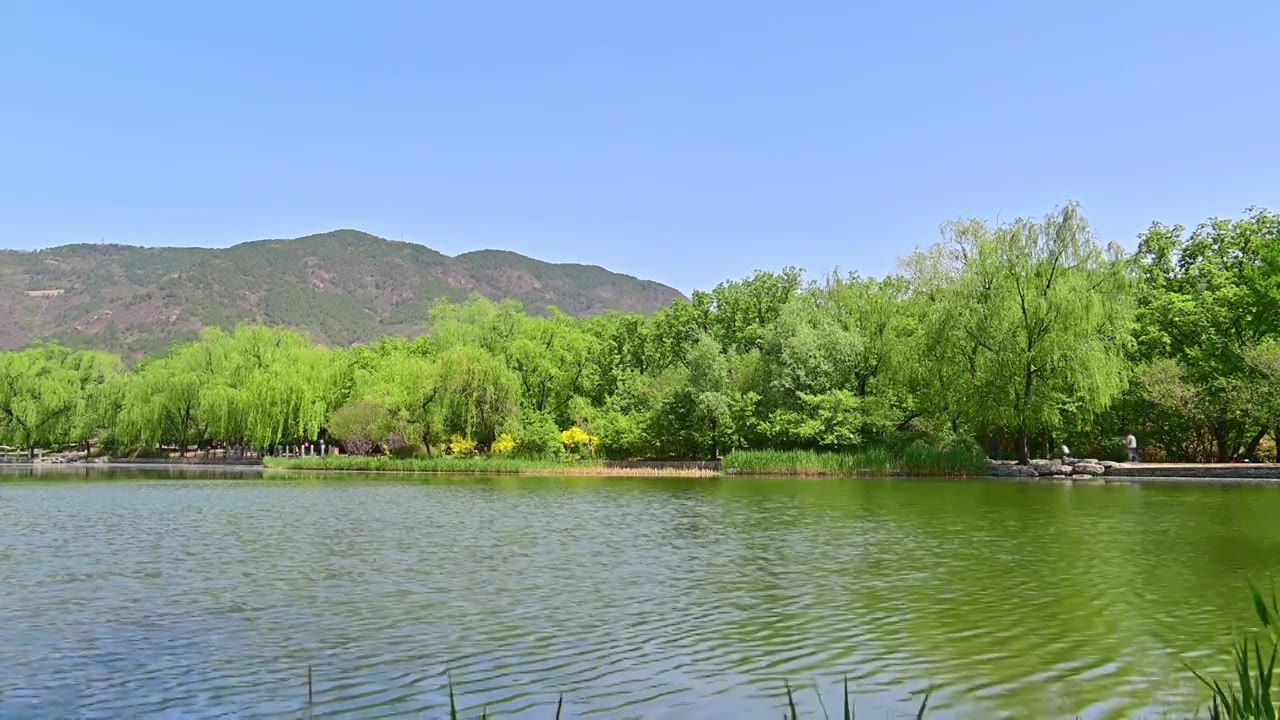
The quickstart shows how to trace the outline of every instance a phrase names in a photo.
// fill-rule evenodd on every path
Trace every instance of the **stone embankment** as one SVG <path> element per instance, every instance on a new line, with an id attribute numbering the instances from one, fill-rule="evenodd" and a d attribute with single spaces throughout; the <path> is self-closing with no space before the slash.
<path id="1" fill-rule="evenodd" d="M 1280 464 L 1262 463 L 1200 464 L 1180 463 L 1159 464 L 1151 463 L 1121 463 L 1088 459 L 1042 460 L 1031 460 L 1030 465 L 1019 465 L 1015 461 L 987 460 L 987 476 L 1032 479 L 1037 478 L 1084 481 L 1099 480 L 1118 482 L 1146 480 L 1175 481 L 1228 481 L 1280 483 Z"/>
<path id="2" fill-rule="evenodd" d="M 1119 465 L 1115 462 L 1090 459 L 1077 459 L 1051 460 L 1037 459 L 1031 461 L 1030 465 L 1020 465 L 1015 461 L 987 460 L 987 475 L 995 477 L 1024 478 L 1052 478 L 1062 480 L 1092 480 L 1102 477 Z"/>

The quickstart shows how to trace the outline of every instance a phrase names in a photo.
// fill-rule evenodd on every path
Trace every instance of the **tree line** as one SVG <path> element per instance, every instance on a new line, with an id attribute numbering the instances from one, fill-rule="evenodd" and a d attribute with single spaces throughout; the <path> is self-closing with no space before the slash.
<path id="1" fill-rule="evenodd" d="M 1028 459 L 1067 444 L 1079 454 L 1114 456 L 1124 433 L 1137 433 L 1149 458 L 1204 461 L 1253 456 L 1280 433 L 1280 215 L 1253 209 L 1240 219 L 1210 220 L 1191 230 L 1157 223 L 1140 236 L 1135 253 L 1099 243 L 1076 204 L 1041 217 L 996 224 L 973 219 L 946 224 L 941 242 L 904 258 L 897 273 L 880 279 L 836 272 L 810 281 L 793 267 L 726 282 L 649 316 L 611 312 L 587 318 L 529 314 L 515 301 L 442 302 L 431 309 L 429 334 L 339 349 L 324 348 L 294 330 L 260 326 L 214 329 L 130 368 L 116 356 L 47 344 L 0 354 L 0 443 L 23 449 L 95 444 L 113 452 L 217 446 L 260 449 L 325 437 L 352 452 L 423 454 L 493 452 L 540 457 L 574 451 L 618 458 L 701 458 L 743 448 L 847 450 L 875 446 L 978 444 L 990 455 Z"/>

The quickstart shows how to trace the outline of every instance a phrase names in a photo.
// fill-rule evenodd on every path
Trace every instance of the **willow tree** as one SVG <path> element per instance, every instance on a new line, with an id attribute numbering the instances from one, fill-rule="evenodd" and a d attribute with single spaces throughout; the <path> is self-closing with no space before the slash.
<path id="1" fill-rule="evenodd" d="M 0 353 L 0 436 L 5 442 L 27 450 L 30 457 L 36 448 L 65 442 L 70 436 L 81 394 L 80 376 L 73 367 L 69 351 L 55 345 L 41 345 L 19 352 Z"/>
<path id="2" fill-rule="evenodd" d="M 204 414 L 209 389 L 214 380 L 217 360 L 208 343 L 202 342 L 177 343 L 164 356 L 144 359 L 120 391 L 116 435 L 121 444 L 149 448 L 165 444 L 175 445 L 184 454 L 189 447 L 204 440 L 211 424 Z"/>
<path id="3" fill-rule="evenodd" d="M 291 330 L 258 326 L 240 326 L 230 335 L 217 330 L 206 331 L 200 343 L 206 355 L 208 374 L 200 396 L 200 413 L 207 423 L 209 436 L 230 445 L 264 447 L 287 441 L 313 439 L 317 437 L 330 410 L 331 387 L 335 382 L 335 363 L 329 351 L 313 345 L 307 337 Z"/>
<path id="4" fill-rule="evenodd" d="M 1031 434 L 1086 423 L 1109 405 L 1126 384 L 1125 352 L 1129 343 L 1131 311 L 1121 250 L 1100 247 L 1075 203 L 1036 221 L 1021 218 L 995 227 L 979 220 L 951 223 L 944 228 L 949 242 L 918 259 L 916 264 L 932 278 L 943 278 L 936 296 L 957 332 L 952 338 L 972 348 L 964 412 L 973 426 L 1007 430 L 1016 436 L 1019 460 L 1029 462 Z M 957 354 L 943 354 L 938 361 L 952 361 Z"/>
<path id="5" fill-rule="evenodd" d="M 120 357 L 110 353 L 95 351 L 82 351 L 71 354 L 64 366 L 76 373 L 78 385 L 80 389 L 74 420 L 70 429 L 69 440 L 83 444 L 86 450 L 90 450 L 93 441 L 111 440 L 120 408 L 121 393 L 127 378 L 123 361 Z"/>
<path id="6" fill-rule="evenodd" d="M 520 381 L 502 360 L 480 347 L 463 345 L 446 351 L 437 360 L 437 382 L 442 403 L 441 411 L 446 430 L 485 444 L 492 442 L 500 428 L 519 418 Z"/>
<path id="7" fill-rule="evenodd" d="M 355 402 L 372 403 L 385 409 L 388 415 L 384 422 L 388 423 L 387 434 L 397 434 L 407 440 L 416 434 L 426 452 L 431 453 L 444 428 L 446 403 L 441 391 L 439 365 L 432 360 L 406 349 L 402 352 L 394 352 L 381 355 L 376 363 L 372 364 L 359 383 Z M 368 417 L 368 410 L 356 416 Z"/>
<path id="8" fill-rule="evenodd" d="M 593 356 L 600 351 L 601 343 L 587 331 L 583 322 L 552 309 L 551 316 L 546 318 L 522 316 L 510 337 L 497 352 L 520 379 L 523 405 L 536 412 L 549 414 L 567 424 L 569 417 L 568 406 L 573 397 L 586 393 L 595 378 L 591 372 Z"/>
<path id="9" fill-rule="evenodd" d="M 979 348 L 960 326 L 958 318 L 963 308 L 954 300 L 954 287 L 963 264 L 955 261 L 953 247 L 940 243 L 924 252 L 917 252 L 903 262 L 904 271 L 910 279 L 910 294 L 898 311 L 909 318 L 911 332 L 905 334 L 897 364 L 914 407 L 928 423 L 955 437 L 975 434 L 978 430 L 973 424 L 981 419 L 969 399 L 977 392 L 976 359 Z"/>

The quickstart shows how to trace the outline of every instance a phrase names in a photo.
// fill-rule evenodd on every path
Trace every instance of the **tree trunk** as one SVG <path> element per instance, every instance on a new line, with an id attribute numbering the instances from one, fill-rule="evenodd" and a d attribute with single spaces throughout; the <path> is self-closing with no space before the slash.
<path id="1" fill-rule="evenodd" d="M 1228 447 L 1227 432 L 1225 428 L 1220 424 L 1215 424 L 1214 431 L 1214 449 L 1216 462 L 1220 463 L 1224 463 L 1230 460 L 1231 451 Z"/>
<path id="2" fill-rule="evenodd" d="M 1242 459 L 1253 458 L 1261 441 L 1266 435 L 1268 430 L 1264 425 L 1252 438 L 1245 447 L 1242 453 Z"/>
<path id="3" fill-rule="evenodd" d="M 1023 418 L 1019 430 L 1019 442 L 1020 462 L 1024 465 L 1029 465 L 1030 458 L 1028 433 L 1025 419 L 1027 406 L 1029 402 L 1033 384 L 1033 367 L 1029 357 L 1025 365 L 1023 393 L 1019 405 L 1019 415 Z M 1027 350 L 1029 355 L 1031 348 L 1031 344 L 1029 339 Z M 1024 316 L 1025 314 L 1025 299 L 1024 301 Z"/>

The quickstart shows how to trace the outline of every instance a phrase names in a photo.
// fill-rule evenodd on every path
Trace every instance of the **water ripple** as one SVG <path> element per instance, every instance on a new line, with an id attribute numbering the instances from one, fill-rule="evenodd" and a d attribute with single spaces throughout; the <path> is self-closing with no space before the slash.
<path id="1" fill-rule="evenodd" d="M 1280 492 L 1270 488 L 1120 488 L 936 482 L 459 478 L 411 482 L 383 477 L 375 479 L 279 480 L 148 480 L 0 483 L 0 716 L 47 717 L 443 717 L 450 679 L 466 714 L 545 719 L 562 693 L 573 717 L 687 719 L 778 715 L 784 681 L 796 688 L 800 706 L 820 717 L 813 683 L 834 710 L 846 675 L 864 717 L 907 717 L 928 690 L 939 717 L 1161 717 L 1190 711 L 1200 700 L 1181 663 L 1222 672 L 1230 633 L 1249 626 L 1244 583 L 1280 569 L 1280 537 L 1269 530 L 1280 507 Z M 307 705 L 307 667 L 313 674 L 314 703 Z"/>

